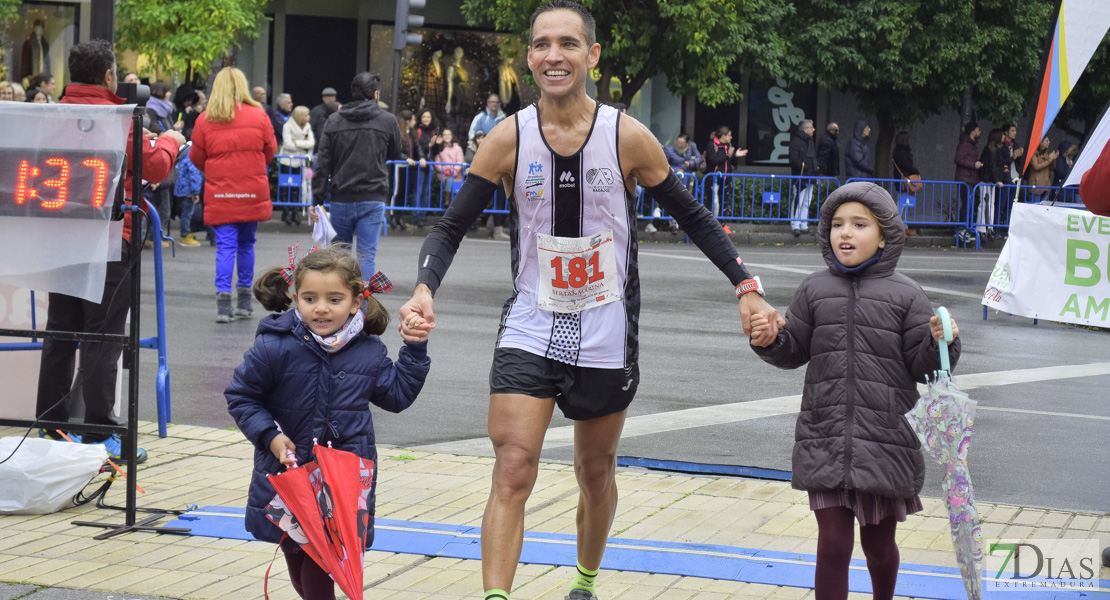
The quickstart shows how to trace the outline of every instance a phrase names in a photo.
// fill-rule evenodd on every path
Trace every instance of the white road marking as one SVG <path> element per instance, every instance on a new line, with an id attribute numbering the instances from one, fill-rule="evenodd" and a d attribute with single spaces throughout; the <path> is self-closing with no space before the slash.
<path id="1" fill-rule="evenodd" d="M 805 269 L 796 267 L 761 263 L 755 263 L 745 262 L 749 267 L 808 275 L 822 269 L 818 267 Z M 941 288 L 921 286 L 927 293 L 960 297 L 981 300 L 983 294 L 975 294 L 956 290 L 952 290 Z M 642 255 L 689 260 L 705 261 L 704 256 L 687 256 L 657 253 L 643 252 L 639 252 Z M 932 272 L 943 272 L 941 269 Z"/>
<path id="2" fill-rule="evenodd" d="M 629 417 L 626 421 L 622 438 L 628 438 L 797 413 L 802 396 L 793 395 L 752 401 L 731 403 Z M 972 374 L 954 376 L 954 382 L 962 390 L 1074 378 L 1110 375 L 1110 362 L 1080 364 Z M 415 448 L 419 450 L 461 455 L 493 456 L 492 444 L 487 437 L 432 444 Z M 1090 420 L 1110 420 L 1110 417 L 1082 414 L 980 406 L 978 410 L 1005 412 Z M 573 446 L 574 426 L 549 428 L 543 446 L 545 450 Z M 924 392 L 926 386 L 919 386 L 919 391 Z"/>

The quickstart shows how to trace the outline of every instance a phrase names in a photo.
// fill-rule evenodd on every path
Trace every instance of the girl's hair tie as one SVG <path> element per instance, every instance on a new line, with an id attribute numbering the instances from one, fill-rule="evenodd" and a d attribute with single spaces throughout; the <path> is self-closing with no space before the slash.
<path id="1" fill-rule="evenodd" d="M 288 266 L 281 271 L 281 275 L 290 287 L 294 285 L 294 277 L 295 271 L 300 262 L 309 254 L 318 249 L 315 245 L 302 256 L 298 257 L 299 245 L 298 241 L 292 246 L 287 248 L 288 252 Z"/>
<path id="2" fill-rule="evenodd" d="M 364 289 L 360 297 L 365 300 L 375 293 L 380 294 L 385 293 L 393 289 L 393 285 L 389 279 L 379 270 L 369 281 L 365 281 L 363 285 Z"/>

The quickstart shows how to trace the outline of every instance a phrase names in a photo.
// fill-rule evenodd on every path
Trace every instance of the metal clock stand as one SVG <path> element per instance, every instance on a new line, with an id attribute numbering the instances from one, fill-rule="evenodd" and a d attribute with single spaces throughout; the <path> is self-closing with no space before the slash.
<path id="1" fill-rule="evenodd" d="M 73 521 L 73 525 L 105 528 L 109 530 L 93 537 L 99 540 L 134 531 L 180 534 L 187 534 L 191 529 L 154 526 L 154 522 L 166 516 L 179 514 L 183 511 L 146 508 L 137 509 L 137 470 L 139 374 L 138 370 L 140 342 L 141 263 L 139 259 L 142 248 L 142 237 L 137 226 L 145 214 L 134 204 L 123 209 L 132 211 L 133 227 L 129 242 L 133 262 L 129 267 L 132 271 L 130 284 L 131 314 L 129 332 L 122 334 L 0 329 L 0 336 L 30 338 L 42 338 L 67 341 L 121 343 L 128 358 L 127 421 L 125 425 L 100 425 L 39 421 L 0 419 L 0 425 L 26 427 L 39 426 L 49 430 L 62 429 L 79 433 L 119 434 L 124 440 L 123 448 L 127 449 L 126 482 L 126 503 L 124 507 L 109 506 L 103 502 L 110 480 L 89 498 L 98 497 L 97 507 L 124 510 L 125 516 L 124 523 Z M 142 189 L 141 157 L 144 140 L 142 123 L 143 109 L 137 105 L 132 116 L 132 150 L 133 164 L 132 185 L 133 195 Z M 136 521 L 138 510 L 153 514 Z"/>

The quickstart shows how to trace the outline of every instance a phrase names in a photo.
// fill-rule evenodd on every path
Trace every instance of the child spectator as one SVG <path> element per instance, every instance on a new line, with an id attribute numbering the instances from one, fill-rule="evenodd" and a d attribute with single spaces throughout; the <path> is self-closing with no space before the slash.
<path id="1" fill-rule="evenodd" d="M 377 462 L 373 423 L 367 401 L 395 413 L 410 406 L 421 390 L 429 369 L 425 338 L 407 337 L 396 364 L 391 361 L 380 337 L 389 322 L 387 311 L 371 293 L 389 291 L 389 281 L 379 274 L 364 283 L 357 258 L 344 243 L 308 253 L 298 264 L 270 269 L 255 282 L 253 292 L 264 307 L 275 312 L 259 322 L 254 345 L 248 350 L 225 392 L 229 411 L 240 429 L 256 448 L 245 525 L 257 539 L 281 544 L 294 588 L 302 598 L 335 598 L 331 577 L 289 539 L 282 543 L 283 531 L 265 516 L 266 507 L 276 494 L 266 476 L 284 471 L 286 465 L 309 463 L 314 440 Z M 369 501 L 370 527 L 365 545 L 372 546 L 375 490 L 378 473 L 375 468 Z M 420 323 L 424 320 L 410 315 L 410 322 Z M 293 302 L 295 311 L 286 310 Z"/>
<path id="2" fill-rule="evenodd" d="M 203 191 L 204 176 L 187 157 L 192 144 L 185 146 L 178 158 L 177 165 L 177 178 L 174 183 L 173 192 L 175 202 L 179 204 L 180 220 L 180 238 L 179 243 L 184 246 L 195 247 L 200 245 L 191 229 L 195 205 L 201 201 L 201 195 Z"/>
<path id="3" fill-rule="evenodd" d="M 829 269 L 810 275 L 796 291 L 783 327 L 776 338 L 770 338 L 768 321 L 765 315 L 753 315 L 751 346 L 764 361 L 787 370 L 808 364 L 792 459 L 792 487 L 806 491 L 819 528 L 814 590 L 817 598 L 847 598 L 849 565 L 854 543 L 854 519 L 860 522 L 860 541 L 871 577 L 874 599 L 887 600 L 893 596 L 900 561 L 895 536 L 897 523 L 923 508 L 918 494 L 924 481 L 925 466 L 918 438 L 903 415 L 914 406 L 919 396 L 916 386 L 940 366 L 937 340 L 944 332 L 919 284 L 895 271 L 904 243 L 904 226 L 892 197 L 881 187 L 868 182 L 853 182 L 836 189 L 821 208 L 817 240 Z M 953 367 L 960 356 L 960 340 L 956 337 L 948 348 Z M 959 335 L 953 319 L 953 335 Z"/>

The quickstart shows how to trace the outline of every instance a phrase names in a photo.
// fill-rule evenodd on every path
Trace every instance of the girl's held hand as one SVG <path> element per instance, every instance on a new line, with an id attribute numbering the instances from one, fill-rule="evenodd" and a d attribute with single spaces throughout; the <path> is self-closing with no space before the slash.
<path id="1" fill-rule="evenodd" d="M 283 465 L 292 466 L 296 464 L 295 453 L 295 444 L 284 433 L 280 433 L 274 437 L 270 444 L 270 451 Z"/>
<path id="2" fill-rule="evenodd" d="M 944 337 L 944 333 L 943 326 L 937 317 L 933 316 L 930 320 L 930 324 L 931 334 L 934 340 L 938 340 L 938 341 Z M 959 333 L 958 327 L 954 318 L 950 317 L 950 322 L 953 340 L 958 337 Z"/>
<path id="3" fill-rule="evenodd" d="M 403 322 L 397 326 L 403 340 L 410 342 L 419 342 L 427 340 L 431 327 L 426 319 L 422 316 L 418 310 L 414 308 L 410 313 L 403 318 Z"/>
<path id="4" fill-rule="evenodd" d="M 750 343 L 754 346 L 761 347 L 765 347 L 769 346 L 773 343 L 775 338 L 771 334 L 772 330 L 770 321 L 767 315 L 763 313 L 757 313 L 752 315 L 751 320 L 751 332 Z"/>

